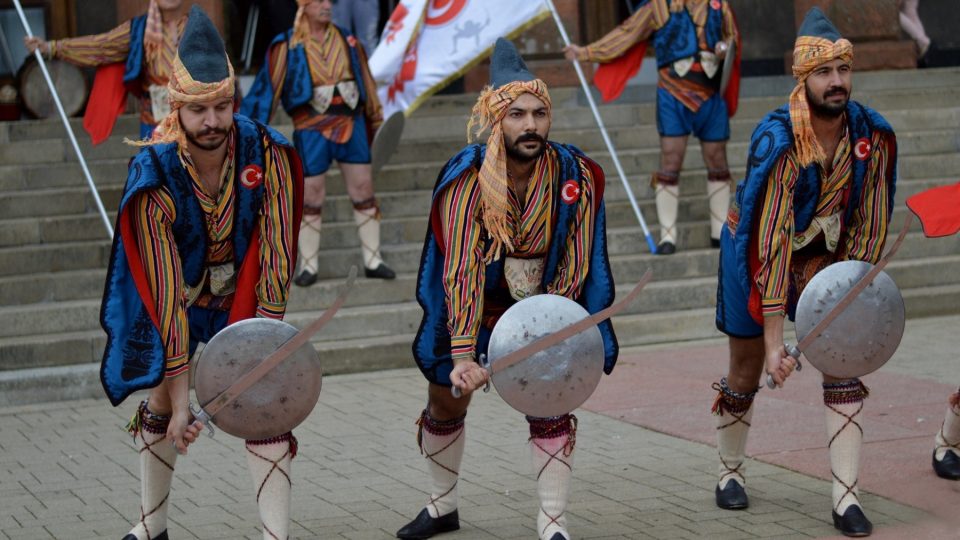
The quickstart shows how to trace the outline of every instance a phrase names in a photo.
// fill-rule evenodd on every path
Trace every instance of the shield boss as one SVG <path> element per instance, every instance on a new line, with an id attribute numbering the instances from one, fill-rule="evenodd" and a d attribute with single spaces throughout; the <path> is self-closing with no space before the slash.
<path id="1" fill-rule="evenodd" d="M 285 434 L 301 423 L 312 411 L 318 399 L 321 388 L 322 374 L 319 355 L 309 342 L 299 348 L 213 416 L 213 422 L 224 432 L 248 440 L 264 439 Z M 231 324 L 219 332 L 207 343 L 195 365 L 195 389 L 200 406 L 206 405 L 281 346 L 299 331 L 287 322 L 262 318 L 253 318 Z"/>
<path id="2" fill-rule="evenodd" d="M 588 312 L 579 304 L 563 296 L 548 294 L 542 294 L 527 298 L 513 305 L 502 315 L 492 332 L 488 348 L 488 357 L 493 371 L 492 382 L 503 399 L 511 406 L 529 416 L 542 417 L 558 416 L 571 412 L 587 400 L 598 385 L 604 365 L 604 350 L 601 334 L 596 326 L 571 337 L 557 345 L 541 351 L 501 371 L 497 367 L 498 359 L 521 347 L 589 316 Z"/>
<path id="3" fill-rule="evenodd" d="M 878 369 L 892 357 L 902 339 L 905 323 L 905 310 L 903 300 L 897 285 L 887 273 L 882 271 L 823 332 L 803 353 L 814 366 L 823 373 L 838 378 L 861 377 Z M 869 263 L 860 261 L 843 261 L 832 264 L 814 276 L 803 291 L 797 305 L 795 322 L 798 341 L 802 341 L 854 285 L 874 266 Z"/>

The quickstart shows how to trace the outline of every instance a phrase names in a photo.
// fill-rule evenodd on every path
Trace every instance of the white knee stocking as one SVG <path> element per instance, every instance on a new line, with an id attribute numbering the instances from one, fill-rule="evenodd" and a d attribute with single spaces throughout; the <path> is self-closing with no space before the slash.
<path id="1" fill-rule="evenodd" d="M 128 428 L 133 432 L 138 442 L 141 477 L 141 496 L 140 521 L 129 533 L 141 540 L 148 540 L 155 538 L 167 529 L 167 515 L 170 489 L 176 460 L 178 454 L 172 443 L 166 439 L 166 431 L 171 417 L 152 414 L 147 408 L 147 402 L 143 402 Z"/>
<path id="2" fill-rule="evenodd" d="M 864 398 L 870 393 L 858 379 L 837 383 L 824 383 L 824 401 L 826 408 L 826 426 L 832 474 L 833 478 L 832 495 L 834 510 L 838 515 L 843 515 L 847 508 L 852 505 L 860 506 L 858 484 L 859 461 L 863 435 L 861 416 Z"/>
<path id="3" fill-rule="evenodd" d="M 263 540 L 288 540 L 291 481 L 291 461 L 296 452 L 296 441 L 290 433 L 276 438 L 260 441 L 247 441 L 246 445 L 248 466 L 253 480 L 263 531 Z"/>
<path id="4" fill-rule="evenodd" d="M 428 461 L 428 469 L 432 482 L 430 500 L 426 506 L 430 516 L 435 518 L 449 514 L 458 508 L 458 497 L 457 486 L 462 458 L 465 446 L 465 428 L 464 417 L 447 421 L 439 421 L 432 418 L 425 409 L 418 422 L 420 429 L 418 437 L 422 453 Z"/>

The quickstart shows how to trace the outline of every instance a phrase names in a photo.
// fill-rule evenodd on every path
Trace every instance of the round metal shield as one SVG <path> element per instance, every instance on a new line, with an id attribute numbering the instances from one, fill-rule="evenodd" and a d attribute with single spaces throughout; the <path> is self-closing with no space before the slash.
<path id="1" fill-rule="evenodd" d="M 589 316 L 588 312 L 576 302 L 560 295 L 542 294 L 527 298 L 513 305 L 502 315 L 492 332 L 488 348 L 488 357 L 493 371 L 492 382 L 503 399 L 517 410 L 531 416 L 540 417 L 557 416 L 571 412 L 585 402 L 596 388 L 602 375 L 604 360 L 603 342 L 599 329 L 595 326 L 498 372 L 497 360 L 521 347 Z"/>
<path id="2" fill-rule="evenodd" d="M 319 355 L 309 342 L 298 349 L 214 415 L 213 422 L 224 432 L 244 439 L 253 440 L 275 437 L 288 432 L 301 423 L 312 411 L 318 399 L 321 388 L 322 374 Z M 195 363 L 195 389 L 200 406 L 206 405 L 281 346 L 299 331 L 286 322 L 262 318 L 252 318 L 234 323 L 221 330 L 208 342 Z"/>
<path id="3" fill-rule="evenodd" d="M 892 357 L 902 339 L 905 323 L 905 306 L 898 287 L 889 275 L 881 271 L 844 311 L 837 316 L 816 340 L 802 352 L 811 363 L 824 374 L 839 378 L 861 377 L 878 369 Z M 802 341 L 842 298 L 874 265 L 860 261 L 843 261 L 831 265 L 815 275 L 806 286 L 798 301 L 795 320 L 798 340 Z"/>
<path id="4" fill-rule="evenodd" d="M 378 130 L 374 137 L 371 147 L 371 164 L 374 175 L 385 165 L 386 165 L 397 148 L 405 125 L 405 117 L 402 111 L 398 111 L 385 120 Z"/>
<path id="5" fill-rule="evenodd" d="M 726 90 L 729 84 L 734 68 L 737 50 L 736 52 L 736 40 L 731 39 L 724 58 L 724 63 L 722 67 L 720 85 L 720 94 L 723 94 Z"/>

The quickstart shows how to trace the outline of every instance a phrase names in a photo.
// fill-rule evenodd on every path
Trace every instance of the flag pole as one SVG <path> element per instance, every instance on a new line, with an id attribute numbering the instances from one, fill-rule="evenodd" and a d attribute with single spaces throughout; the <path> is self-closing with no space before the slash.
<path id="1" fill-rule="evenodd" d="M 77 156 L 103 222 L 111 239 L 113 238 L 114 232 L 111 224 L 87 165 L 59 97 L 40 50 L 39 46 L 34 52 L 35 56 L 44 76 L 75 152 Z M 19 0 L 12 0 L 18 13 L 27 36 L 33 36 L 32 32 Z"/>
<path id="2" fill-rule="evenodd" d="M 584 92 L 607 147 L 637 218 L 639 222 L 651 253 L 656 253 L 656 245 L 643 217 L 611 140 L 608 134 L 581 67 L 577 60 L 572 60 L 573 65 L 580 80 Z M 568 35 L 552 0 L 543 0 L 551 12 L 564 42 L 567 46 L 571 45 Z"/>

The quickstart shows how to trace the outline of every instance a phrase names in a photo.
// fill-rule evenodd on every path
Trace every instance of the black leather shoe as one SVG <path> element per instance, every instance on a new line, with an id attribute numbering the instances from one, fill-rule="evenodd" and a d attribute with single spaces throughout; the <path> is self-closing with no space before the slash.
<path id="1" fill-rule="evenodd" d="M 459 523 L 458 510 L 454 510 L 453 512 L 437 518 L 433 518 L 429 515 L 428 511 L 425 507 L 415 519 L 406 525 L 397 532 L 397 538 L 411 540 L 422 540 L 430 538 L 435 535 L 447 532 L 458 530 L 460 527 Z"/>
<path id="2" fill-rule="evenodd" d="M 670 242 L 662 242 L 657 246 L 656 253 L 658 255 L 668 255 L 676 253 L 676 247 L 674 243 Z"/>
<path id="3" fill-rule="evenodd" d="M 737 510 L 746 509 L 749 505 L 749 501 L 746 493 L 744 487 L 734 480 L 729 480 L 725 488 L 721 490 L 719 484 L 715 488 L 716 505 L 720 508 L 730 510 Z"/>
<path id="4" fill-rule="evenodd" d="M 711 248 L 720 248 L 720 241 L 719 239 L 711 238 L 710 240 L 710 244 Z"/>
<path id="5" fill-rule="evenodd" d="M 294 279 L 294 283 L 299 286 L 303 287 L 307 287 L 313 284 L 317 281 L 317 275 L 307 270 L 302 270 Z"/>
<path id="6" fill-rule="evenodd" d="M 396 276 L 395 272 L 383 263 L 381 263 L 374 269 L 365 268 L 364 270 L 366 278 L 371 278 L 389 280 L 393 280 Z"/>
<path id="7" fill-rule="evenodd" d="M 152 538 L 151 540 L 169 540 L 168 536 L 166 531 L 163 531 L 160 535 Z M 128 534 L 121 540 L 138 540 L 136 536 L 132 534 Z"/>
<path id="8" fill-rule="evenodd" d="M 840 530 L 842 534 L 848 537 L 864 537 L 869 536 L 872 532 L 872 524 L 866 517 L 859 506 L 853 505 L 848 507 L 842 517 L 834 511 L 832 512 L 833 522 L 836 529 Z"/>
<path id="9" fill-rule="evenodd" d="M 943 459 L 938 461 L 936 458 L 936 451 L 934 451 L 932 462 L 935 473 L 941 478 L 952 480 L 960 480 L 960 457 L 949 449 L 945 454 Z"/>
<path id="10" fill-rule="evenodd" d="M 552 540 L 568 540 L 567 536 L 566 538 L 562 533 L 557 532 L 549 539 Z"/>

